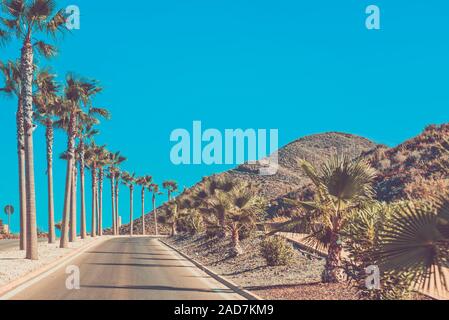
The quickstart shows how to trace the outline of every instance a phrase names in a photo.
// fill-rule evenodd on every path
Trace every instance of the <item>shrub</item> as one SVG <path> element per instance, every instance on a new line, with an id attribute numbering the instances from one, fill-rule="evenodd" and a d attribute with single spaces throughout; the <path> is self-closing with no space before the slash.
<path id="1" fill-rule="evenodd" d="M 269 266 L 279 266 L 292 264 L 291 263 L 293 259 L 294 251 L 293 247 L 283 238 L 279 236 L 273 236 L 262 241 L 261 246 L 261 253 L 264 258 Z"/>
<path id="2" fill-rule="evenodd" d="M 219 238 L 222 234 L 223 236 L 223 229 L 217 226 L 207 226 L 206 230 L 205 235 L 208 239 Z"/>
<path id="3" fill-rule="evenodd" d="M 408 157 L 405 153 L 401 152 L 399 152 L 394 156 L 394 160 L 396 164 L 403 164 L 408 158 Z"/>
<path id="4" fill-rule="evenodd" d="M 240 240 L 243 240 L 251 238 L 256 232 L 257 230 L 256 225 L 246 225 L 242 227 L 239 232 L 239 236 Z"/>

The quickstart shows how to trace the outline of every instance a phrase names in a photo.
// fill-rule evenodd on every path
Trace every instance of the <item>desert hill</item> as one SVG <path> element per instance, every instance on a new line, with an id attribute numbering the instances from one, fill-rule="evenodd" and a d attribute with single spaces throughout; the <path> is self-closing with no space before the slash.
<path id="1" fill-rule="evenodd" d="M 435 194 L 449 188 L 449 172 L 444 169 L 449 163 L 449 153 L 445 153 L 442 147 L 449 147 L 445 139 L 449 137 L 449 124 L 428 126 L 423 133 L 414 138 L 409 140 L 394 148 L 379 145 L 365 138 L 349 134 L 333 132 L 313 135 L 301 138 L 287 145 L 279 150 L 279 169 L 276 175 L 270 176 L 263 176 L 259 175 L 260 165 L 245 164 L 219 175 L 228 175 L 233 178 L 251 183 L 257 188 L 258 192 L 270 202 L 270 207 L 268 211 L 271 216 L 288 214 L 290 207 L 283 201 L 286 197 L 307 200 L 313 196 L 313 189 L 309 180 L 302 172 L 298 165 L 298 159 L 306 159 L 317 167 L 331 156 L 337 154 L 346 154 L 355 159 L 361 157 L 367 159 L 379 171 L 375 186 L 378 199 L 382 201 L 394 201 L 409 198 L 420 198 Z M 148 232 L 155 227 L 149 213 L 146 218 Z M 141 228 L 141 220 L 139 219 L 133 224 L 136 234 Z M 126 225 L 121 228 L 126 233 L 130 226 Z M 161 217 L 164 211 L 164 205 L 159 210 Z M 203 183 L 205 177 L 197 186 Z"/>

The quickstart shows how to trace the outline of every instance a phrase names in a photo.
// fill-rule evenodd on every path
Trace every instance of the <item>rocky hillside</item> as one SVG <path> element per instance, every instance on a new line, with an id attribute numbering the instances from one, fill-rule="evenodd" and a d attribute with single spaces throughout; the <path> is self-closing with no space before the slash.
<path id="1" fill-rule="evenodd" d="M 228 172 L 232 177 L 245 180 L 257 186 L 260 191 L 267 199 L 272 200 L 303 187 L 309 182 L 302 172 L 298 164 L 298 160 L 305 159 L 313 164 L 318 166 L 332 155 L 337 154 L 347 154 L 354 158 L 356 158 L 376 147 L 376 144 L 364 138 L 353 135 L 340 133 L 323 133 L 302 138 L 291 143 L 279 150 L 279 169 L 276 175 L 270 176 L 263 176 L 259 175 L 260 166 L 246 164 Z"/>
<path id="2" fill-rule="evenodd" d="M 449 124 L 445 124 L 440 126 L 430 126 L 425 129 L 423 133 L 416 137 L 405 142 L 397 147 L 389 149 L 384 147 L 379 147 L 366 153 L 363 156 L 370 160 L 371 164 L 379 171 L 376 187 L 378 199 L 385 201 L 392 201 L 407 198 L 417 199 L 436 195 L 442 191 L 448 190 L 449 186 L 449 171 L 444 168 L 449 168 L 449 152 L 444 151 L 449 149 L 448 138 L 449 140 Z"/>
<path id="3" fill-rule="evenodd" d="M 428 126 L 423 133 L 414 138 L 409 140 L 394 148 L 378 145 L 368 151 L 362 153 L 360 157 L 368 160 L 374 168 L 378 169 L 378 175 L 375 186 L 377 200 L 391 202 L 406 199 L 423 199 L 449 191 L 449 171 L 444 168 L 449 168 L 449 152 L 444 151 L 449 149 L 449 124 L 438 126 Z M 269 212 L 271 216 L 278 215 L 288 215 L 292 209 L 290 205 L 283 200 L 287 198 L 309 200 L 313 197 L 313 187 L 307 182 L 295 190 L 273 200 Z"/>
<path id="4" fill-rule="evenodd" d="M 298 159 L 306 159 L 317 167 L 331 156 L 337 154 L 346 154 L 354 158 L 366 158 L 379 172 L 375 187 L 377 192 L 377 199 L 384 201 L 393 201 L 408 198 L 422 198 L 449 189 L 449 172 L 444 170 L 445 165 L 449 169 L 449 153 L 442 152 L 442 147 L 449 147 L 445 139 L 449 137 L 449 123 L 441 126 L 430 126 L 420 135 L 394 148 L 378 145 L 367 139 L 353 135 L 334 132 L 314 135 L 302 138 L 291 143 L 279 150 L 279 169 L 276 175 L 270 176 L 263 176 L 259 174 L 260 166 L 246 164 L 224 173 L 236 179 L 252 183 L 270 203 L 269 213 L 271 216 L 288 214 L 291 208 L 283 201 L 286 197 L 306 200 L 313 197 L 313 189 L 309 180 L 304 175 L 298 165 Z M 146 219 L 149 232 L 154 226 L 149 214 Z M 136 234 L 141 229 L 140 220 L 136 220 L 134 227 Z M 123 232 L 129 232 L 129 226 L 122 226 Z M 159 210 L 163 216 L 164 207 Z"/>

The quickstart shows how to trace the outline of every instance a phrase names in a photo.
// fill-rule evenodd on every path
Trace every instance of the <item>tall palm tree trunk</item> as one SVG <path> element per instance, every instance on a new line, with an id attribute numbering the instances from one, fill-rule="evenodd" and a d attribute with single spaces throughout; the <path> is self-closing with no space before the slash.
<path id="1" fill-rule="evenodd" d="M 152 203 L 153 209 L 153 213 L 155 228 L 155 234 L 157 237 L 158 233 L 158 226 L 157 215 L 156 202 L 156 198 L 154 194 L 153 193 Z"/>
<path id="2" fill-rule="evenodd" d="M 117 235 L 116 233 L 116 229 L 115 210 L 115 178 L 113 173 L 111 173 L 110 182 L 111 180 L 111 196 L 112 204 L 111 208 L 112 216 L 112 231 L 113 235 Z"/>
<path id="3" fill-rule="evenodd" d="M 104 175 L 104 170 L 105 169 L 101 168 L 99 170 L 99 211 L 98 230 L 98 234 L 99 236 L 103 236 L 103 195 Z"/>
<path id="4" fill-rule="evenodd" d="M 96 183 L 95 194 L 95 221 L 96 233 L 97 237 L 99 234 L 99 230 L 98 232 L 99 226 L 99 190 L 98 179 Z"/>
<path id="5" fill-rule="evenodd" d="M 54 199 L 53 176 L 53 149 L 54 137 L 53 124 L 51 120 L 47 118 L 46 127 L 47 154 L 47 167 L 48 189 L 48 242 L 51 244 L 55 242 L 56 238 L 55 234 L 54 211 Z"/>
<path id="6" fill-rule="evenodd" d="M 38 254 L 37 231 L 36 215 L 34 161 L 33 133 L 34 129 L 33 124 L 33 92 L 32 94 L 34 69 L 33 62 L 33 50 L 31 42 L 31 35 L 28 33 L 21 54 L 21 64 L 20 68 L 21 78 L 21 97 L 24 110 L 25 142 L 25 160 L 26 182 L 26 204 L 27 214 L 26 219 L 27 223 L 26 234 L 26 258 L 32 260 L 38 260 Z"/>
<path id="7" fill-rule="evenodd" d="M 77 213 L 77 170 L 76 161 L 73 170 L 72 188 L 71 193 L 71 208 L 70 229 L 70 233 L 69 240 L 70 242 L 74 242 L 76 241 L 77 229 L 76 219 Z"/>
<path id="8" fill-rule="evenodd" d="M 81 223 L 80 227 L 81 229 L 81 239 L 85 239 L 87 237 L 86 222 L 86 215 L 85 194 L 85 158 L 84 143 L 81 139 L 80 142 L 80 146 L 79 144 L 80 150 L 79 154 L 80 160 L 80 169 L 79 167 L 80 173 L 80 178 L 81 200 Z"/>
<path id="9" fill-rule="evenodd" d="M 116 195 L 115 196 L 115 210 L 116 218 L 115 216 L 116 226 L 116 235 L 120 235 L 120 221 L 119 216 L 120 218 L 119 209 L 119 179 L 116 180 L 115 191 Z"/>
<path id="10" fill-rule="evenodd" d="M 142 217 L 142 235 L 144 235 L 146 234 L 145 225 L 145 187 L 142 187 L 141 193 Z"/>
<path id="11" fill-rule="evenodd" d="M 96 173 L 96 168 L 95 164 L 93 164 L 91 169 L 92 181 L 92 206 L 91 227 L 91 237 L 96 237 L 96 222 L 97 196 L 97 189 L 96 182 L 97 178 Z"/>
<path id="12" fill-rule="evenodd" d="M 130 187 L 130 235 L 132 238 L 133 234 L 133 201 L 133 196 L 134 188 L 132 184 Z"/>
<path id="13" fill-rule="evenodd" d="M 76 118 L 73 112 L 70 116 L 69 124 L 68 137 L 67 160 L 66 178 L 65 189 L 64 209 L 60 243 L 60 248 L 68 248 L 69 236 L 69 224 L 71 209 L 71 197 L 73 181 L 73 171 L 75 152 L 75 138 Z"/>
<path id="14" fill-rule="evenodd" d="M 26 171 L 25 164 L 25 143 L 24 120 L 24 116 L 22 104 L 21 97 L 19 97 L 18 102 L 18 108 L 16 116 L 17 127 L 18 155 L 19 181 L 20 210 L 20 250 L 26 250 L 26 216 L 27 212 L 26 207 L 27 200 L 26 199 L 26 179 L 25 175 Z"/>

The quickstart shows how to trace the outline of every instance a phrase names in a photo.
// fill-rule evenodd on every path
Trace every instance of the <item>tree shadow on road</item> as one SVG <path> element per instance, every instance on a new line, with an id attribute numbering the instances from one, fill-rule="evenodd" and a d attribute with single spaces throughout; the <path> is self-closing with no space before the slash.
<path id="1" fill-rule="evenodd" d="M 179 265 L 175 265 L 155 264 L 145 264 L 125 263 L 88 263 L 88 265 L 107 266 L 118 266 L 135 267 L 139 267 L 158 268 L 192 268 L 192 266 Z"/>
<path id="2" fill-rule="evenodd" d="M 175 287 L 169 286 L 147 285 L 148 286 L 142 285 L 121 285 L 123 286 L 113 285 L 110 286 L 106 285 L 82 285 L 81 288 L 96 289 L 108 289 L 131 290 L 144 290 L 167 291 L 175 291 L 173 292 L 182 291 L 200 292 L 207 293 L 235 293 L 230 289 L 209 289 L 193 288 Z"/>
<path id="3" fill-rule="evenodd" d="M 131 252 L 118 252 L 100 251 L 89 251 L 88 254 L 108 254 L 117 255 L 145 255 L 149 256 L 153 255 L 160 256 L 164 256 L 168 254 L 154 253 L 149 253 Z"/>

